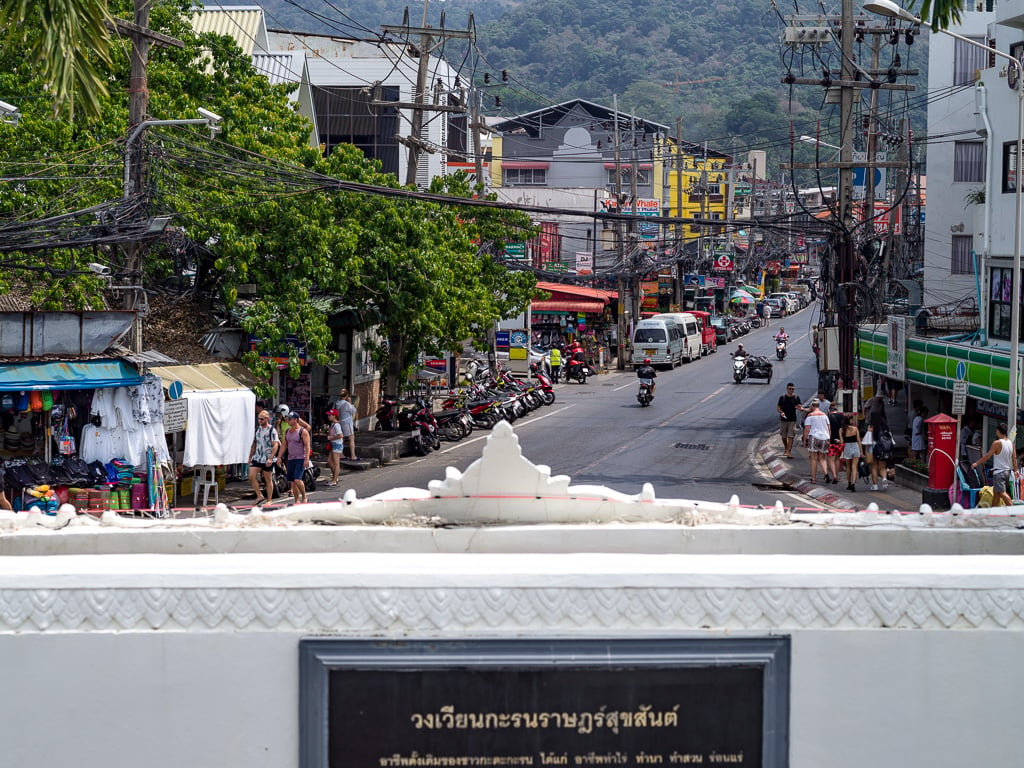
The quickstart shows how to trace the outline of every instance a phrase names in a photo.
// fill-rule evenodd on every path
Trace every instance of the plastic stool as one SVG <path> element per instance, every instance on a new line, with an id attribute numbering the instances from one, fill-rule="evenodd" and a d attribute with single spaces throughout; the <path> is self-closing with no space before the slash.
<path id="1" fill-rule="evenodd" d="M 215 503 L 219 502 L 219 489 L 217 481 L 215 467 L 211 466 L 201 466 L 196 468 L 193 480 L 194 498 L 194 506 L 198 507 L 200 494 L 203 493 L 203 507 L 208 506 L 210 491 L 213 491 L 215 498 Z"/>

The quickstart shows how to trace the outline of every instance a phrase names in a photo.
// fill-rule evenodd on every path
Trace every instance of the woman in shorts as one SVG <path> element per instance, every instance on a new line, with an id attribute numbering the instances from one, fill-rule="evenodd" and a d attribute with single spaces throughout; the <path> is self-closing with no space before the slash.
<path id="1" fill-rule="evenodd" d="M 858 475 L 858 466 L 863 450 L 859 429 L 852 415 L 848 414 L 844 417 L 841 430 L 842 450 L 842 459 L 845 465 L 846 477 L 848 482 L 847 490 L 852 491 L 856 490 L 855 486 Z"/>

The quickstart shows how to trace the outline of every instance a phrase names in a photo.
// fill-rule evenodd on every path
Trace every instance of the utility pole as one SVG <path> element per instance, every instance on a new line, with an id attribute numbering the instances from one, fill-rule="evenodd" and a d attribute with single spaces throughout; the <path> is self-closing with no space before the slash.
<path id="1" fill-rule="evenodd" d="M 781 81 L 787 84 L 818 85 L 839 93 L 840 115 L 840 145 L 838 162 L 784 164 L 784 170 L 815 169 L 837 169 L 839 173 L 837 232 L 835 241 L 836 265 L 834 274 L 821 276 L 834 290 L 826 290 L 824 313 L 826 327 L 838 327 L 838 355 L 828 355 L 829 362 L 836 360 L 839 388 L 851 388 L 854 380 L 854 351 L 858 320 L 855 288 L 855 234 L 857 227 L 854 214 L 853 195 L 853 168 L 867 163 L 854 163 L 853 150 L 855 136 L 854 105 L 860 98 L 860 88 L 871 88 L 873 96 L 879 90 L 914 91 L 916 86 L 891 82 L 893 75 L 914 74 L 912 70 L 889 70 L 880 73 L 876 63 L 869 72 L 856 63 L 854 44 L 859 34 L 890 35 L 890 30 L 884 27 L 868 28 L 863 19 L 856 21 L 854 0 L 843 0 L 837 30 L 834 17 L 810 16 L 791 16 L 785 32 L 785 42 L 789 45 L 821 45 L 838 40 L 841 51 L 841 66 L 838 73 L 825 69 L 820 79 L 784 75 Z M 868 163 L 874 162 L 874 167 L 899 167 L 895 162 L 876 162 L 869 152 Z M 871 175 L 867 186 L 873 190 L 873 168 L 867 168 Z M 837 73 L 839 80 L 832 80 Z"/>
<path id="2" fill-rule="evenodd" d="M 625 237 L 623 220 L 617 219 L 616 224 L 618 259 L 620 270 L 617 281 L 618 297 L 618 314 L 617 335 L 618 341 L 617 370 L 625 370 L 625 337 L 626 331 L 625 310 L 628 305 L 627 301 L 625 271 L 625 252 L 624 243 Z M 617 102 L 617 93 L 613 97 L 614 123 L 614 148 L 616 213 L 621 213 L 622 205 L 621 160 L 621 148 Z"/>
<path id="3" fill-rule="evenodd" d="M 465 112 L 465 106 L 430 104 L 426 100 L 430 53 L 434 48 L 443 46 L 448 38 L 473 39 L 473 18 L 471 13 L 468 22 L 470 29 L 462 30 L 444 30 L 444 14 L 442 13 L 440 30 L 427 26 L 429 0 L 424 0 L 422 26 L 417 28 L 409 25 L 408 7 L 406 8 L 402 25 L 381 25 L 385 33 L 408 36 L 419 35 L 419 46 L 414 48 L 410 43 L 410 48 L 418 58 L 417 81 L 413 102 L 389 102 L 376 99 L 370 102 L 374 106 L 390 106 L 401 109 L 410 109 L 412 113 L 409 137 L 396 136 L 397 140 L 408 147 L 409 152 L 405 185 L 416 185 L 419 168 L 420 156 L 424 151 L 434 152 L 423 141 L 424 112 Z"/>
<path id="4" fill-rule="evenodd" d="M 631 217 L 629 221 L 629 236 L 630 258 L 635 263 L 639 254 L 637 222 L 637 199 L 638 195 L 637 178 L 639 168 L 635 121 L 635 115 L 631 113 L 630 120 L 630 135 L 632 139 L 633 150 L 631 168 L 631 180 L 630 191 L 632 204 Z M 635 324 L 640 318 L 639 291 L 638 277 L 635 271 L 631 271 L 630 278 L 631 308 L 631 315 Z"/>
<path id="5" fill-rule="evenodd" d="M 148 108 L 148 56 L 150 44 L 183 48 L 184 42 L 148 29 L 150 7 L 154 0 L 134 0 L 133 22 L 115 19 L 114 26 L 117 32 L 132 37 L 132 47 L 130 61 L 129 109 L 129 137 L 134 129 L 145 121 Z M 125 247 L 126 288 L 123 303 L 125 309 L 137 311 L 130 335 L 129 346 L 134 353 L 142 353 L 142 318 L 147 305 L 142 283 L 142 243 L 132 242 Z M 125 147 L 125 173 L 124 198 L 129 198 L 142 195 L 145 191 L 143 138 L 140 134 L 137 142 L 127 141 Z"/>
<path id="6" fill-rule="evenodd" d="M 681 311 L 684 303 L 685 293 L 683 265 L 679 255 L 683 252 L 684 240 L 684 229 L 682 221 L 683 213 L 683 188 L 682 184 L 683 178 L 682 135 L 682 116 L 676 118 L 675 172 L 677 206 L 676 215 L 679 220 L 675 226 L 676 234 L 677 272 L 676 285 L 676 303 Z"/>

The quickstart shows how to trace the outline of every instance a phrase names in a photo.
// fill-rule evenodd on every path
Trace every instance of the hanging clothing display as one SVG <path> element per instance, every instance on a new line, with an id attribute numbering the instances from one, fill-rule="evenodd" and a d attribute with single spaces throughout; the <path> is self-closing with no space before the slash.
<path id="1" fill-rule="evenodd" d="M 79 442 L 79 456 L 87 462 L 98 461 L 105 463 L 122 458 L 132 465 L 146 464 L 147 449 L 152 448 L 159 462 L 170 458 L 162 428 L 162 411 L 163 395 L 160 380 L 155 376 L 147 374 L 139 386 L 98 389 L 93 396 L 90 408 L 90 420 L 82 430 Z"/>

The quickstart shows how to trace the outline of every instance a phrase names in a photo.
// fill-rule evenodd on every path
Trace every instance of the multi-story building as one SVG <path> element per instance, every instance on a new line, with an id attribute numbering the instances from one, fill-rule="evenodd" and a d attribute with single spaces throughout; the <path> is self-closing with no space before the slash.
<path id="1" fill-rule="evenodd" d="M 1016 143 L 1021 126 L 1018 121 L 1018 78 L 1008 77 L 1006 60 L 945 34 L 931 34 L 930 91 L 952 88 L 949 97 L 933 101 L 929 111 L 929 135 L 951 135 L 954 140 L 929 146 L 930 199 L 925 256 L 925 304 L 963 301 L 980 309 L 980 328 L 964 332 L 958 313 L 917 315 L 913 323 L 894 316 L 886 326 L 861 330 L 859 346 L 862 368 L 909 382 L 909 401 L 919 399 L 933 412 L 953 413 L 954 390 L 966 386 L 965 418 L 977 418 L 983 425 L 987 441 L 996 422 L 1020 423 L 1019 400 L 1009 409 L 1011 382 L 1016 378 L 1011 371 L 1011 322 L 1015 302 L 1020 310 L 1020 286 L 1015 297 L 1011 285 L 1017 240 L 1015 229 L 1021 225 L 1016 209 Z M 964 24 L 950 30 L 1018 58 L 1024 51 L 1024 0 L 1000 0 L 999 6 L 985 5 L 964 11 Z M 914 331 L 942 331 L 940 338 L 924 338 Z"/>

